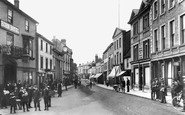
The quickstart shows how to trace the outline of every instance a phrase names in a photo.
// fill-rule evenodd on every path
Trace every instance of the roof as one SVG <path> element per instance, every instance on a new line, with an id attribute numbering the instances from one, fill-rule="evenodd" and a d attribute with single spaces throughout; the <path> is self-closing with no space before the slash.
<path id="1" fill-rule="evenodd" d="M 45 37 L 42 35 L 38 33 L 35 34 L 39 37 L 40 37 L 52 45 L 53 45 L 53 43 Z"/>
<path id="2" fill-rule="evenodd" d="M 116 28 L 112 37 L 114 39 L 119 33 L 124 32 L 126 31 L 119 28 L 116 27 Z"/>
<path id="3" fill-rule="evenodd" d="M 28 18 L 33 21 L 33 22 L 38 23 L 36 20 L 31 17 L 21 10 L 8 1 L 6 0 L 0 0 L 2 2 L 9 6 L 22 15 Z"/>
<path id="4" fill-rule="evenodd" d="M 109 45 L 103 53 L 104 55 L 108 50 L 113 44 L 113 42 L 109 44 Z"/>
<path id="5" fill-rule="evenodd" d="M 133 9 L 131 15 L 130 19 L 128 23 L 129 24 L 134 20 L 137 15 L 139 11 L 139 9 Z"/>

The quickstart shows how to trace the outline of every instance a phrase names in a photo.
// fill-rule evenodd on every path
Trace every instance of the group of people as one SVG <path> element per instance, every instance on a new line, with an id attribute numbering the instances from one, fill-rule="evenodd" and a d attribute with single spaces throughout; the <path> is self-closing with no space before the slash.
<path id="1" fill-rule="evenodd" d="M 167 90 L 167 86 L 166 88 L 164 80 L 163 78 L 158 79 L 160 78 L 156 78 L 152 81 L 151 88 L 151 99 L 154 100 L 158 100 L 162 103 L 166 103 Z"/>
<path id="2" fill-rule="evenodd" d="M 115 81 L 113 87 L 117 86 L 116 87 L 116 89 L 119 88 L 121 88 L 122 92 L 125 93 L 125 88 L 127 88 L 127 92 L 131 91 L 130 90 L 130 82 L 129 78 L 127 78 L 126 82 L 124 78 L 122 78 L 116 82 Z M 107 80 L 106 83 L 107 87 L 108 87 L 110 83 L 109 84 L 109 80 Z"/>
<path id="3" fill-rule="evenodd" d="M 154 100 L 158 100 L 162 103 L 166 103 L 167 89 L 167 85 L 166 87 L 165 82 L 163 78 L 157 79 L 159 78 L 155 78 L 152 82 L 151 87 L 151 99 Z M 181 83 L 179 78 L 174 78 L 172 82 L 171 88 L 171 92 L 172 98 L 173 100 L 173 97 L 177 95 L 180 91 L 182 91 L 183 86 L 182 83 Z"/>
<path id="4" fill-rule="evenodd" d="M 16 110 L 23 110 L 23 112 L 29 112 L 29 109 L 32 108 L 31 104 L 33 101 L 35 110 L 36 112 L 38 108 L 39 111 L 41 111 L 40 105 L 41 97 L 43 96 L 45 108 L 44 110 L 49 110 L 49 107 L 51 107 L 51 87 L 47 84 L 46 83 L 42 91 L 40 90 L 39 89 L 37 85 L 21 84 L 20 80 L 18 83 L 10 82 L 8 82 L 4 88 L 3 92 L 3 96 L 1 100 L 1 108 L 7 108 L 7 106 L 10 106 L 10 113 L 16 113 Z"/>

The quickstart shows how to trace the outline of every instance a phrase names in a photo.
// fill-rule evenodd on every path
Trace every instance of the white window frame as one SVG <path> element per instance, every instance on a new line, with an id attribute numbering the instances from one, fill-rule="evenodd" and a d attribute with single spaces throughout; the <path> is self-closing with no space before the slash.
<path id="1" fill-rule="evenodd" d="M 170 28 L 171 30 L 170 26 L 170 22 L 173 21 L 174 21 L 174 35 L 175 33 L 175 18 L 174 18 L 168 21 L 168 35 L 170 47 L 169 45 L 170 49 L 171 48 L 175 46 L 175 34 L 174 37 L 174 46 L 172 46 L 170 32 Z"/>
<path id="2" fill-rule="evenodd" d="M 160 28 L 160 37 L 161 43 L 160 41 L 161 46 L 160 44 L 161 48 L 161 50 L 164 50 L 163 47 L 163 43 L 162 40 L 163 42 L 162 33 L 162 28 L 164 25 L 164 31 L 165 41 L 166 43 L 167 38 L 166 31 L 167 27 L 166 29 L 166 24 L 165 23 L 161 25 Z M 165 46 L 165 50 L 167 47 L 165 44 Z"/>
<path id="3" fill-rule="evenodd" d="M 153 4 L 153 20 L 157 19 L 159 11 L 158 13 L 159 10 L 158 7 L 159 4 L 157 0 L 155 0 L 155 2 Z M 157 1 L 157 13 L 155 18 L 155 16 L 154 5 Z"/>
<path id="4" fill-rule="evenodd" d="M 181 16 L 185 15 L 185 12 L 181 14 L 178 16 L 178 24 L 179 30 L 178 31 L 179 35 L 178 39 L 179 37 L 180 43 L 181 44 L 185 44 L 185 40 L 184 38 L 184 43 L 182 43 L 181 32 Z M 184 25 L 185 25 L 185 24 L 184 23 Z"/>
<path id="5" fill-rule="evenodd" d="M 156 37 L 155 36 L 155 32 L 157 29 L 157 38 L 158 44 L 157 42 L 158 50 L 156 51 L 156 45 L 155 40 L 156 42 L 155 38 L 153 38 L 153 47 L 154 45 L 153 50 L 155 52 L 161 51 L 160 50 L 159 43 L 159 34 L 158 36 L 159 32 L 159 29 L 157 28 L 156 27 L 153 31 L 153 37 Z"/>
<path id="6" fill-rule="evenodd" d="M 160 0 L 160 15 L 163 15 L 166 11 L 166 1 L 164 0 L 165 8 L 164 7 L 164 11 L 163 13 L 161 8 L 162 6 L 161 2 L 162 4 L 162 0 Z"/>
<path id="7" fill-rule="evenodd" d="M 170 5 L 170 1 L 172 0 L 168 0 L 168 9 L 170 10 L 175 7 L 175 0 L 174 1 L 173 5 L 171 7 Z"/>

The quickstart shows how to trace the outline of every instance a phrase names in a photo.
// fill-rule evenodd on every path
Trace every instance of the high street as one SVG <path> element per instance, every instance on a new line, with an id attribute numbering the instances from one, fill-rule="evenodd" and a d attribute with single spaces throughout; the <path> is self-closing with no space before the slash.
<path id="1" fill-rule="evenodd" d="M 57 94 L 56 96 L 52 98 L 52 107 L 48 109 L 50 110 L 48 111 L 44 111 L 44 107 L 43 100 L 41 102 L 41 110 L 43 111 L 34 111 L 34 108 L 30 108 L 30 112 L 23 112 L 22 110 L 18 110 L 16 114 L 21 115 L 41 115 L 45 114 L 50 115 L 99 115 L 157 115 L 181 115 L 185 114 L 179 111 L 178 111 L 171 106 L 173 105 L 167 104 L 162 104 L 156 101 L 154 101 L 134 96 L 126 94 L 118 93 L 112 90 L 108 90 L 94 85 L 92 88 L 86 87 L 84 83 L 82 81 L 82 85 L 76 89 L 73 87 L 71 88 L 67 91 L 63 91 L 62 97 L 57 97 Z M 9 113 L 9 108 L 7 109 L 0 109 L 0 114 L 4 115 L 8 115 Z"/>

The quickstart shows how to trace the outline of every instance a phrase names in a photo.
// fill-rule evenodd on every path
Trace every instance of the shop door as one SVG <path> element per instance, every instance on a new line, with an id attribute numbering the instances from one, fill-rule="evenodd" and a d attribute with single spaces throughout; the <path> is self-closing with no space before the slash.
<path id="1" fill-rule="evenodd" d="M 17 80 L 16 75 L 16 66 L 13 64 L 6 64 L 4 67 L 4 83 L 12 82 L 16 82 L 14 83 L 18 82 L 15 80 Z"/>

